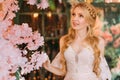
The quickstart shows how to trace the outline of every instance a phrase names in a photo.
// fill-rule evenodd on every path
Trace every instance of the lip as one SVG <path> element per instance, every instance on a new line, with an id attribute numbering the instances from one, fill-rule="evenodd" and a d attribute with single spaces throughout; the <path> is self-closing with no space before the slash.
<path id="1" fill-rule="evenodd" d="M 75 22 L 72 22 L 73 27 L 74 26 L 78 26 L 79 24 Z"/>

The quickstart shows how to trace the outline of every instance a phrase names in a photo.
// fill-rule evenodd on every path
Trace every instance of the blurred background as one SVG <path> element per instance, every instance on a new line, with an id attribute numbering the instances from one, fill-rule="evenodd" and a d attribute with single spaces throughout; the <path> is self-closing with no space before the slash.
<path id="1" fill-rule="evenodd" d="M 17 24 L 28 23 L 30 27 L 31 26 L 34 31 L 38 30 L 44 37 L 45 39 L 45 43 L 44 50 L 49 56 L 52 61 L 57 54 L 59 50 L 59 39 L 60 37 L 68 32 L 68 28 L 70 27 L 70 9 L 71 5 L 70 5 L 73 0 L 61 0 L 61 4 L 58 0 L 49 0 L 50 2 L 50 7 L 45 9 L 39 9 L 34 5 L 29 5 L 26 0 L 19 0 L 19 4 L 20 10 L 16 13 L 16 17 L 14 18 L 14 22 Z M 120 0 L 77 0 L 80 1 L 87 2 L 91 4 L 92 4 L 100 9 L 102 14 L 104 18 L 103 19 L 104 25 L 102 29 L 105 32 L 104 37 L 109 40 L 105 50 L 105 56 L 111 70 L 112 74 L 112 80 L 120 80 L 120 41 L 120 24 L 119 26 L 120 20 Z M 63 80 L 63 77 L 60 77 L 48 72 L 44 68 L 40 68 L 40 70 L 36 70 L 26 75 L 24 75 L 26 79 L 27 80 Z M 118 33 L 113 33 L 113 31 L 118 31 Z"/>

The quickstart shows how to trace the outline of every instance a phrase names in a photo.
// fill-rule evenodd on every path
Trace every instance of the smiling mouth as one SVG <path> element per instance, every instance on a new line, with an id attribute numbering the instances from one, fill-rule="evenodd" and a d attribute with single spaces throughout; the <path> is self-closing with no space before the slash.
<path id="1" fill-rule="evenodd" d="M 79 24 L 78 23 L 74 23 L 73 21 L 73 26 L 78 26 Z"/>

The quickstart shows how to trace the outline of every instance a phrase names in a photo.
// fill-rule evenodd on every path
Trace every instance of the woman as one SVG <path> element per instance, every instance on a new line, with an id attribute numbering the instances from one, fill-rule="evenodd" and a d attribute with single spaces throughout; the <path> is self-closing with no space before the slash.
<path id="1" fill-rule="evenodd" d="M 60 51 L 51 64 L 50 61 L 47 61 L 43 64 L 44 68 L 53 73 L 57 75 L 64 76 L 65 76 L 64 80 L 111 80 L 111 74 L 105 59 L 104 56 L 104 40 L 94 34 L 95 20 L 96 22 L 97 14 L 96 10 L 92 5 L 82 2 L 73 6 L 71 10 L 71 26 L 68 33 L 60 39 Z"/>

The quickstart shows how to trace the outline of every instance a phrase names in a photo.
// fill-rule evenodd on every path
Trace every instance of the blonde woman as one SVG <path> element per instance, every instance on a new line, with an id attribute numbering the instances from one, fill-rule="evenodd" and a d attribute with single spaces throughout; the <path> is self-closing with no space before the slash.
<path id="1" fill-rule="evenodd" d="M 87 3 L 83 2 L 82 2 L 73 6 L 71 10 L 71 26 L 68 33 L 60 39 L 60 50 L 58 54 L 52 62 L 51 64 L 49 60 L 43 64 L 44 68 L 53 73 L 60 76 L 65 76 L 64 80 L 111 80 L 111 74 L 108 66 L 106 61 L 104 57 L 104 40 L 100 37 L 95 35 L 94 32 L 95 22 L 97 17 L 97 13 L 95 7 Z"/>

